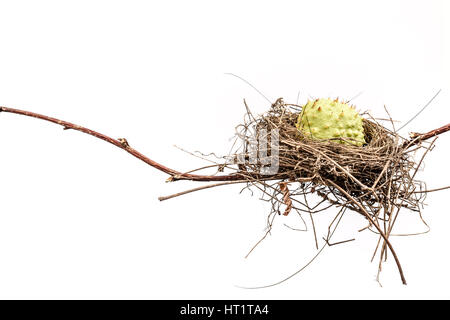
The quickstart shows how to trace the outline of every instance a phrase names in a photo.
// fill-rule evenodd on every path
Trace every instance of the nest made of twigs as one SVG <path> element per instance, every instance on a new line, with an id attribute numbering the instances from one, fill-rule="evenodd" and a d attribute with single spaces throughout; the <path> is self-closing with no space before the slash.
<path id="1" fill-rule="evenodd" d="M 257 156 L 258 161 L 240 163 L 240 170 L 246 172 L 263 172 L 270 162 L 266 160 L 271 156 L 271 146 L 272 132 L 278 132 L 278 170 L 269 177 L 288 183 L 300 181 L 303 193 L 305 188 L 336 204 L 344 205 L 349 209 L 361 213 L 361 208 L 349 201 L 340 189 L 344 190 L 359 202 L 375 216 L 387 206 L 406 207 L 414 211 L 419 211 L 423 195 L 414 191 L 423 190 L 423 183 L 414 179 L 418 165 L 412 157 L 408 145 L 402 145 L 404 139 L 392 131 L 379 124 L 375 119 L 363 119 L 366 144 L 362 146 L 356 146 L 350 143 L 340 143 L 328 140 L 316 140 L 305 137 L 295 126 L 300 111 L 299 106 L 287 105 L 280 98 L 265 115 L 255 118 L 249 113 L 247 123 L 238 126 L 237 136 L 242 142 L 241 152 L 234 155 L 235 159 L 249 159 L 251 154 L 265 154 L 267 158 Z M 255 146 L 255 137 L 268 143 Z M 265 180 L 263 176 L 252 179 L 256 181 Z"/>
<path id="2" fill-rule="evenodd" d="M 266 114 L 256 117 L 250 112 L 248 106 L 245 122 L 237 127 L 236 137 L 241 143 L 239 149 L 229 157 L 230 161 L 238 163 L 239 174 L 247 177 L 249 187 L 257 186 L 263 193 L 263 197 L 273 205 L 269 218 L 273 215 L 280 214 L 288 215 L 292 210 L 313 214 L 335 206 L 342 208 L 339 212 L 343 214 L 347 209 L 363 215 L 369 222 L 367 228 L 379 234 L 382 241 L 382 256 L 388 246 L 397 262 L 404 284 L 405 282 L 400 265 L 388 239 L 401 208 L 405 208 L 419 214 L 425 197 L 425 183 L 414 179 L 426 153 L 430 150 L 432 144 L 427 148 L 410 144 L 393 130 L 389 130 L 367 113 L 363 114 L 363 123 L 366 143 L 360 147 L 344 141 L 316 140 L 304 136 L 296 127 L 297 119 L 301 111 L 301 106 L 284 103 L 282 99 L 278 99 Z M 278 149 L 276 170 L 271 172 L 266 170 L 273 161 L 273 153 L 275 136 Z M 306 197 L 309 193 L 318 195 L 322 201 L 313 205 L 309 204 Z M 424 155 L 418 163 L 412 155 L 415 150 L 425 150 Z M 268 219 L 268 231 L 270 231 L 272 219 Z"/>

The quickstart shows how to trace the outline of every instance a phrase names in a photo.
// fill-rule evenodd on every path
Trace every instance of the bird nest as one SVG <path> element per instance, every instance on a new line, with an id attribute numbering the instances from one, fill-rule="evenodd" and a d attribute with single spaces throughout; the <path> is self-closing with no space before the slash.
<path id="1" fill-rule="evenodd" d="M 361 147 L 349 143 L 343 138 L 324 140 L 317 140 L 306 137 L 297 129 L 296 124 L 301 107 L 285 104 L 280 98 L 267 113 L 257 118 L 247 113 L 248 122 L 237 127 L 237 137 L 242 143 L 240 150 L 230 157 L 238 164 L 239 174 L 247 175 L 250 182 L 258 182 L 266 186 L 265 180 L 279 180 L 279 184 L 292 186 L 299 185 L 297 189 L 290 189 L 291 198 L 296 195 L 296 190 L 302 194 L 315 193 L 331 204 L 341 206 L 366 216 L 366 210 L 374 220 L 379 218 L 381 214 L 392 215 L 391 209 L 403 207 L 415 211 L 419 211 L 425 194 L 416 191 L 424 189 L 424 183 L 414 179 L 419 165 L 415 160 L 410 149 L 413 144 L 409 144 L 397 134 L 381 125 L 374 119 L 363 119 L 366 144 Z M 275 194 L 285 194 L 280 186 Z M 293 205 L 283 212 L 286 216 L 290 209 L 296 209 Z M 302 207 L 312 210 L 306 203 L 301 203 Z M 286 199 L 278 202 L 286 205 Z M 277 147 L 277 152 L 271 151 Z"/>
<path id="2" fill-rule="evenodd" d="M 376 251 L 380 250 L 380 257 L 387 257 L 390 250 L 397 265 L 402 281 L 406 284 L 400 262 L 389 239 L 401 208 L 417 213 L 422 220 L 421 209 L 426 195 L 424 183 L 416 179 L 416 174 L 427 152 L 431 149 L 432 143 L 425 147 L 417 140 L 404 139 L 393 130 L 388 129 L 379 123 L 381 120 L 393 122 L 390 118 L 376 120 L 367 113 L 363 114 L 363 125 L 366 143 L 362 146 L 357 146 L 342 138 L 319 140 L 309 138 L 297 129 L 296 125 L 301 109 L 300 105 L 287 104 L 280 98 L 272 105 L 268 112 L 257 117 L 253 116 L 246 103 L 247 112 L 244 123 L 236 127 L 236 141 L 238 146 L 219 167 L 221 172 L 225 168 L 236 170 L 230 177 L 237 176 L 248 184 L 245 188 L 258 188 L 263 194 L 263 199 L 271 203 L 271 211 L 268 219 L 267 232 L 263 238 L 269 233 L 275 216 L 286 215 L 294 211 L 301 215 L 306 213 L 312 217 L 316 213 L 335 207 L 339 208 L 335 221 L 348 210 L 355 212 L 363 216 L 368 223 L 366 228 L 380 235 Z M 312 204 L 308 200 L 308 195 L 316 194 L 321 200 Z M 424 151 L 419 163 L 414 159 L 416 151 Z M 330 231 L 325 240 L 328 245 L 336 226 L 332 232 Z M 380 271 L 383 258 L 380 258 Z"/>

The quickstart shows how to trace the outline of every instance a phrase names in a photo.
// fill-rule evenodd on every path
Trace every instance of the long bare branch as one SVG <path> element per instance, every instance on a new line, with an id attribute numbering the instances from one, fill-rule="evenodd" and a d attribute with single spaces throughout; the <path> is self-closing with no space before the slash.
<path id="1" fill-rule="evenodd" d="M 168 174 L 171 176 L 168 181 L 182 180 L 203 181 L 235 181 L 248 179 L 251 174 L 247 173 L 244 175 L 239 173 L 235 174 L 217 176 L 205 175 L 199 175 L 186 173 L 182 173 L 176 170 L 167 167 L 149 158 L 135 149 L 129 146 L 125 139 L 114 139 L 106 135 L 84 127 L 72 123 L 36 113 L 22 110 L 4 107 L 0 107 L 0 112 L 4 112 L 36 118 L 57 124 L 62 126 L 66 129 L 70 129 L 82 132 L 112 144 L 117 147 L 124 150 L 140 160 L 155 168 Z"/>

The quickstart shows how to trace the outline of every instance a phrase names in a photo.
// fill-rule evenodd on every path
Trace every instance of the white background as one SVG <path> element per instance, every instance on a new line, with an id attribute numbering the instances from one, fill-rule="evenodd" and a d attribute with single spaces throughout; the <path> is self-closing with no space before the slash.
<path id="1" fill-rule="evenodd" d="M 444 89 L 431 106 L 402 132 L 424 132 L 450 122 L 450 98 L 448 53 L 444 24 L 449 15 L 449 6 L 438 1 L 166 1 L 162 2 L 136 1 L 0 1 L 0 105 L 43 113 L 95 129 L 116 138 L 126 137 L 131 145 L 157 161 L 182 171 L 208 164 L 175 148 L 175 144 L 188 150 L 227 154 L 235 125 L 241 122 L 244 111 L 242 99 L 246 98 L 254 113 L 263 113 L 269 103 L 245 83 L 224 73 L 229 72 L 245 77 L 272 101 L 281 96 L 287 101 L 304 103 L 309 96 L 350 98 L 363 91 L 354 102 L 360 110 L 370 110 L 375 116 L 384 116 L 384 103 L 396 120 L 407 122 L 440 88 Z M 193 182 L 164 183 L 167 176 L 116 148 L 97 139 L 38 120 L 2 113 L 0 119 L 0 298 L 132 298 L 143 299 L 176 298 L 282 298 L 293 299 L 332 298 L 449 298 L 449 190 L 429 195 L 424 213 L 432 232 L 422 236 L 391 239 L 405 270 L 409 286 L 403 286 L 391 258 L 382 274 L 382 289 L 375 280 L 377 263 L 369 263 L 377 238 L 369 233 L 357 233 L 366 221 L 352 213 L 346 216 L 335 241 L 356 237 L 356 241 L 326 249 L 312 265 L 288 282 L 268 289 L 248 290 L 235 287 L 265 285 L 283 279 L 306 263 L 314 253 L 312 232 L 295 232 L 282 225 L 302 226 L 296 216 L 280 217 L 273 233 L 247 260 L 244 255 L 263 234 L 268 206 L 236 185 L 207 190 L 159 203 L 157 197 L 200 185 Z M 432 188 L 450 184 L 448 165 L 450 133 L 440 137 L 420 176 Z M 412 215 L 405 212 L 398 223 L 407 231 L 424 230 Z M 322 231 L 336 212 L 332 210 L 321 214 Z"/>

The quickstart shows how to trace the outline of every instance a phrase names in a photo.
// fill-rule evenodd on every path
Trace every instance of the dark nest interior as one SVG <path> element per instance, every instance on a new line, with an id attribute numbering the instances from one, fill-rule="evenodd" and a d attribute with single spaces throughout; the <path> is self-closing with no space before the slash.
<path id="1" fill-rule="evenodd" d="M 221 173 L 225 168 L 231 169 L 247 183 L 246 188 L 259 189 L 263 195 L 262 199 L 271 203 L 271 209 L 267 221 L 267 231 L 262 240 L 269 234 L 276 215 L 287 215 L 295 211 L 300 215 L 307 214 L 313 219 L 314 214 L 336 206 L 340 209 L 332 224 L 339 220 L 347 210 L 353 211 L 367 219 L 367 229 L 379 234 L 379 240 L 374 253 L 379 253 L 380 258 L 378 271 L 381 272 L 381 264 L 387 259 L 389 251 L 396 263 L 403 283 L 407 284 L 400 263 L 389 239 L 401 209 L 405 209 L 417 213 L 422 221 L 421 211 L 426 194 L 424 182 L 418 181 L 416 175 L 426 154 L 432 147 L 434 141 L 426 145 L 414 139 L 406 139 L 382 125 L 380 121 L 388 121 L 394 127 L 393 119 L 375 119 L 367 113 L 363 114 L 363 123 L 366 143 L 362 146 L 356 146 L 345 141 L 315 140 L 305 137 L 296 127 L 297 119 L 301 111 L 301 105 L 285 104 L 280 97 L 271 107 L 267 113 L 256 117 L 252 114 L 244 100 L 247 111 L 244 123 L 236 127 L 235 148 L 222 164 L 218 164 Z M 318 195 L 322 201 L 312 203 L 307 200 L 310 194 Z M 330 231 L 325 240 L 328 244 L 334 230 L 329 226 Z M 422 156 L 418 162 L 416 158 L 418 151 Z M 252 250 L 261 242 L 260 240 Z"/>

